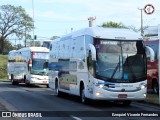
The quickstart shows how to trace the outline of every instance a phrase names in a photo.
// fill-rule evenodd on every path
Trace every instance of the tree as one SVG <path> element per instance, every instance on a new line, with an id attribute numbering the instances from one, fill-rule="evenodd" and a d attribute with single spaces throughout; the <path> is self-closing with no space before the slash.
<path id="1" fill-rule="evenodd" d="M 125 28 L 130 29 L 136 32 L 140 32 L 141 30 L 141 28 L 135 28 L 137 27 L 130 25 L 132 26 L 126 26 L 120 22 L 121 23 L 118 23 L 110 21 L 111 22 L 105 22 L 100 26 L 102 27 L 106 27 L 119 28 Z M 150 26 L 144 26 L 143 28 L 143 32 L 145 30 Z M 144 35 L 147 36 L 152 36 L 150 34 L 148 35 Z"/>
<path id="2" fill-rule="evenodd" d="M 53 36 L 49 39 L 52 40 L 59 38 L 59 36 Z"/>
<path id="3" fill-rule="evenodd" d="M 110 21 L 111 22 L 105 22 L 100 26 L 105 27 L 119 28 L 129 28 L 127 27 L 120 22 L 121 23 L 118 23 Z"/>
<path id="4" fill-rule="evenodd" d="M 25 11 L 21 6 L 16 7 L 12 5 L 4 5 L 0 6 L 0 52 L 1 54 L 4 50 L 4 41 L 7 40 L 7 37 L 13 35 L 17 36 L 20 39 L 25 38 L 26 41 L 27 37 L 29 37 L 29 34 L 26 33 L 28 33 L 34 28 L 33 24 L 33 20 L 32 19 Z"/>
<path id="5" fill-rule="evenodd" d="M 136 32 L 139 32 L 141 30 L 139 29 L 138 29 L 134 26 L 128 26 L 128 28 Z"/>
<path id="6" fill-rule="evenodd" d="M 28 45 L 26 46 L 33 46 L 40 47 L 41 45 L 40 41 L 31 41 L 27 42 Z"/>
<path id="7" fill-rule="evenodd" d="M 9 41 L 5 40 L 4 43 L 4 48 L 5 48 L 3 52 L 3 54 L 5 54 L 9 52 L 11 50 L 15 49 L 17 48 L 13 46 Z"/>

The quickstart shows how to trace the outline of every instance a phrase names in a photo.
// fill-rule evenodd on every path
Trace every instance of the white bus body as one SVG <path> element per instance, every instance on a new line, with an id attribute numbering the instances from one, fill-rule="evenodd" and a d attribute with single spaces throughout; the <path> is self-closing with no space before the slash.
<path id="1" fill-rule="evenodd" d="M 25 83 L 28 85 L 31 84 L 38 84 L 47 85 L 48 88 L 48 67 L 49 51 L 47 48 L 41 47 L 27 47 L 29 48 L 24 48 L 17 50 L 10 51 L 8 57 L 9 61 L 8 62 L 8 75 L 9 79 L 11 79 L 12 84 Z"/>
<path id="2" fill-rule="evenodd" d="M 125 105 L 129 105 L 132 100 L 144 100 L 146 97 L 146 86 L 147 82 L 146 77 L 146 56 L 145 49 L 141 36 L 134 32 L 130 30 L 126 29 L 108 28 L 94 27 L 83 29 L 69 34 L 61 38 L 56 39 L 51 42 L 50 50 L 49 65 L 49 87 L 56 90 L 56 93 L 58 96 L 63 92 L 75 95 L 80 96 L 81 102 L 85 102 L 89 99 L 98 100 L 106 100 L 121 101 Z M 143 56 L 143 59 L 141 65 L 131 65 L 124 66 L 125 60 L 131 56 L 135 56 L 140 47 L 142 51 L 139 54 Z M 137 49 L 136 45 L 139 42 L 141 46 Z M 140 61 L 137 59 L 133 59 L 137 62 Z M 150 51 L 151 54 L 154 51 Z M 132 70 L 129 72 L 130 68 Z M 132 66 L 132 68 L 128 67 Z"/>

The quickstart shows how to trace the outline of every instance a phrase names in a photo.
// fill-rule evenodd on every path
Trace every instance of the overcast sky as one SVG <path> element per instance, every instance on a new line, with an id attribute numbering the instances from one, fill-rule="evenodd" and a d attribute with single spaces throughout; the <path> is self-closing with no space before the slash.
<path id="1" fill-rule="evenodd" d="M 13 4 L 11 5 L 18 6 L 22 6 L 30 16 L 31 17 L 33 17 L 33 12 L 34 14 L 34 23 L 35 27 L 34 34 L 36 34 L 39 39 L 46 39 L 51 37 L 55 35 L 60 36 L 61 36 L 70 32 L 72 27 L 74 31 L 83 28 L 88 27 L 88 18 L 91 17 L 96 17 L 95 25 L 102 25 L 103 22 L 113 21 L 114 22 L 120 22 L 127 26 L 135 26 L 136 28 L 140 28 L 140 10 L 137 9 L 139 8 L 143 8 L 147 4 L 151 4 L 155 7 L 155 11 L 152 15 L 148 15 L 143 12 L 143 14 L 144 26 L 148 25 L 153 26 L 160 24 L 160 1 L 158 0 L 0 0 L 0 5 Z"/>

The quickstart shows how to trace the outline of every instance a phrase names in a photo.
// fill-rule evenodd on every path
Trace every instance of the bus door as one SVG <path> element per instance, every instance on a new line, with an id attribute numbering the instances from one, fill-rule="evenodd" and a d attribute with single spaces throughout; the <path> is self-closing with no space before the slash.
<path id="1" fill-rule="evenodd" d="M 96 58 L 96 52 L 95 47 L 91 44 L 89 44 L 89 49 L 87 59 L 88 74 L 88 89 L 90 94 L 89 94 L 90 96 L 93 92 L 93 85 L 94 81 L 93 81 L 95 76 L 95 72 Z"/>

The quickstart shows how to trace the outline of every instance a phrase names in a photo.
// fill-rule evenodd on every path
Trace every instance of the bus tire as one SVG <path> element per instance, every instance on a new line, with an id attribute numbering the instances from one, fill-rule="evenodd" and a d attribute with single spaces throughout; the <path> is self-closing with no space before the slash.
<path id="1" fill-rule="evenodd" d="M 17 85 L 18 83 L 19 82 L 15 82 L 14 79 L 14 75 L 11 75 L 11 81 L 12 85 Z"/>
<path id="2" fill-rule="evenodd" d="M 157 94 L 159 93 L 159 88 L 157 80 L 154 80 L 152 85 L 153 91 L 156 95 Z"/>
<path id="3" fill-rule="evenodd" d="M 85 93 L 85 88 L 83 83 L 81 81 L 80 88 L 80 99 L 81 103 L 86 104 L 90 101 L 86 98 Z"/>
<path id="4" fill-rule="evenodd" d="M 46 87 L 49 88 L 49 84 L 47 84 Z"/>
<path id="5" fill-rule="evenodd" d="M 55 85 L 55 92 L 56 96 L 60 97 L 62 94 L 59 90 L 59 86 L 58 81 L 56 78 Z"/>
<path id="6" fill-rule="evenodd" d="M 24 82 L 27 87 L 30 87 L 30 84 L 28 82 L 27 84 L 26 75 L 24 75 Z"/>

